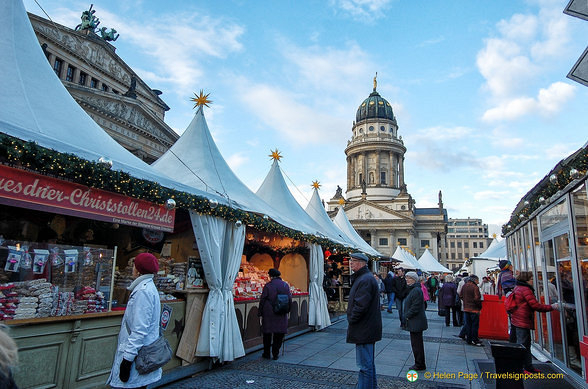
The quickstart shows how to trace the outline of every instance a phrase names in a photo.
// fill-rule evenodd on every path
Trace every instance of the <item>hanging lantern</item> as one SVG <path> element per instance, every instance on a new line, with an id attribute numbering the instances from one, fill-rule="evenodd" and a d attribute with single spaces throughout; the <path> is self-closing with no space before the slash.
<path id="1" fill-rule="evenodd" d="M 237 220 L 235 223 L 235 226 L 239 228 L 240 227 L 242 226 L 242 222 L 241 220 Z"/>
<path id="2" fill-rule="evenodd" d="M 574 179 L 575 179 L 579 178 L 580 174 L 578 170 L 574 168 L 572 168 L 569 173 L 571 178 Z"/>
<path id="3" fill-rule="evenodd" d="M 508 224 L 507 227 L 509 229 L 513 228 L 512 227 L 511 224 Z"/>
<path id="4" fill-rule="evenodd" d="M 209 205 L 211 209 L 215 209 L 218 205 L 218 201 L 215 199 L 210 199 L 209 201 Z"/>
<path id="5" fill-rule="evenodd" d="M 268 215 L 263 215 L 263 219 L 266 220 L 268 220 L 269 219 Z"/>
<path id="6" fill-rule="evenodd" d="M 552 184 L 556 184 L 557 182 L 557 176 L 556 174 L 552 174 L 549 178 L 549 179 Z"/>
<path id="7" fill-rule="evenodd" d="M 529 206 L 530 202 L 529 204 L 529 201 L 525 200 L 524 202 L 524 206 Z"/>
<path id="8" fill-rule="evenodd" d="M 166 200 L 166 201 L 165 205 L 166 209 L 171 210 L 175 209 L 176 205 L 176 201 L 175 200 L 170 198 L 171 199 Z"/>
<path id="9" fill-rule="evenodd" d="M 545 197 L 541 196 L 539 198 L 539 202 L 541 203 L 545 203 L 546 200 Z"/>
<path id="10" fill-rule="evenodd" d="M 113 161 L 110 159 L 106 157 L 100 157 L 98 161 L 98 163 L 105 166 L 106 168 L 111 169 L 113 165 Z"/>

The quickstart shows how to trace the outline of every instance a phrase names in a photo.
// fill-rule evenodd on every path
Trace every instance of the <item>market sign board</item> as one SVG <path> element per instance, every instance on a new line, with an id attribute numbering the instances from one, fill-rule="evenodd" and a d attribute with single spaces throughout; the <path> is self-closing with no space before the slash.
<path id="1" fill-rule="evenodd" d="M 7 205 L 63 214 L 96 220 L 164 231 L 173 232 L 175 217 L 175 210 L 169 210 L 164 206 L 102 190 L 96 189 L 23 170 L 0 165 L 0 203 Z"/>

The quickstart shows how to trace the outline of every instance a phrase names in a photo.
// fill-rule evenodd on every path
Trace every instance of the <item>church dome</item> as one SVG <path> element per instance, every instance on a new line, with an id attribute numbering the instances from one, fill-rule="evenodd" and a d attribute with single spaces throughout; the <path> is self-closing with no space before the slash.
<path id="1" fill-rule="evenodd" d="M 362 103 L 357 110 L 356 117 L 356 122 L 368 119 L 387 119 L 395 122 L 396 120 L 394 116 L 392 108 L 389 102 L 381 96 L 375 89 Z"/>

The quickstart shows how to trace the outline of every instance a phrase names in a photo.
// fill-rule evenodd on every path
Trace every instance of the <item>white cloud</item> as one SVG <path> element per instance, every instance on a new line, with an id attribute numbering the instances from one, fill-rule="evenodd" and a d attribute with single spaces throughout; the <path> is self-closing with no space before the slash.
<path id="1" fill-rule="evenodd" d="M 346 13 L 350 14 L 353 18 L 359 21 L 370 22 L 384 16 L 384 12 L 388 7 L 391 0 L 331 0 L 330 4 Z"/>
<path id="2" fill-rule="evenodd" d="M 567 144 L 557 143 L 545 149 L 545 157 L 558 161 L 570 155 L 578 149 L 577 145 L 573 145 Z"/>
<path id="3" fill-rule="evenodd" d="M 240 152 L 233 154 L 226 158 L 226 161 L 230 168 L 234 171 L 245 163 L 249 161 L 249 159 L 243 152 Z"/>
<path id="4" fill-rule="evenodd" d="M 564 107 L 565 103 L 573 97 L 576 89 L 576 86 L 562 82 L 555 82 L 546 89 L 542 88 L 539 90 L 537 98 L 525 97 L 521 97 L 505 101 L 499 105 L 486 111 L 483 115 L 482 119 L 487 122 L 491 122 L 503 120 L 513 120 L 529 114 L 537 114 L 546 117 L 552 116 L 557 113 Z"/>
<path id="5" fill-rule="evenodd" d="M 470 128 L 461 126 L 451 127 L 436 126 L 434 127 L 426 128 L 418 131 L 416 135 L 409 135 L 405 138 L 415 142 L 422 141 L 438 142 L 440 141 L 461 140 L 474 136 L 474 130 Z"/>
<path id="6" fill-rule="evenodd" d="M 507 131 L 501 128 L 497 128 L 492 131 L 492 140 L 491 138 L 492 145 L 501 148 L 519 148 L 525 144 L 525 139 L 513 136 Z"/>

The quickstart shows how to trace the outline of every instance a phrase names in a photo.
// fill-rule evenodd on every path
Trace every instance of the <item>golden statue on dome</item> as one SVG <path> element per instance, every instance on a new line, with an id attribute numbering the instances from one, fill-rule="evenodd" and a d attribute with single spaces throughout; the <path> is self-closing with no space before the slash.
<path id="1" fill-rule="evenodd" d="M 374 78 L 373 79 L 373 91 L 375 92 L 377 88 L 377 71 L 376 74 Z"/>

